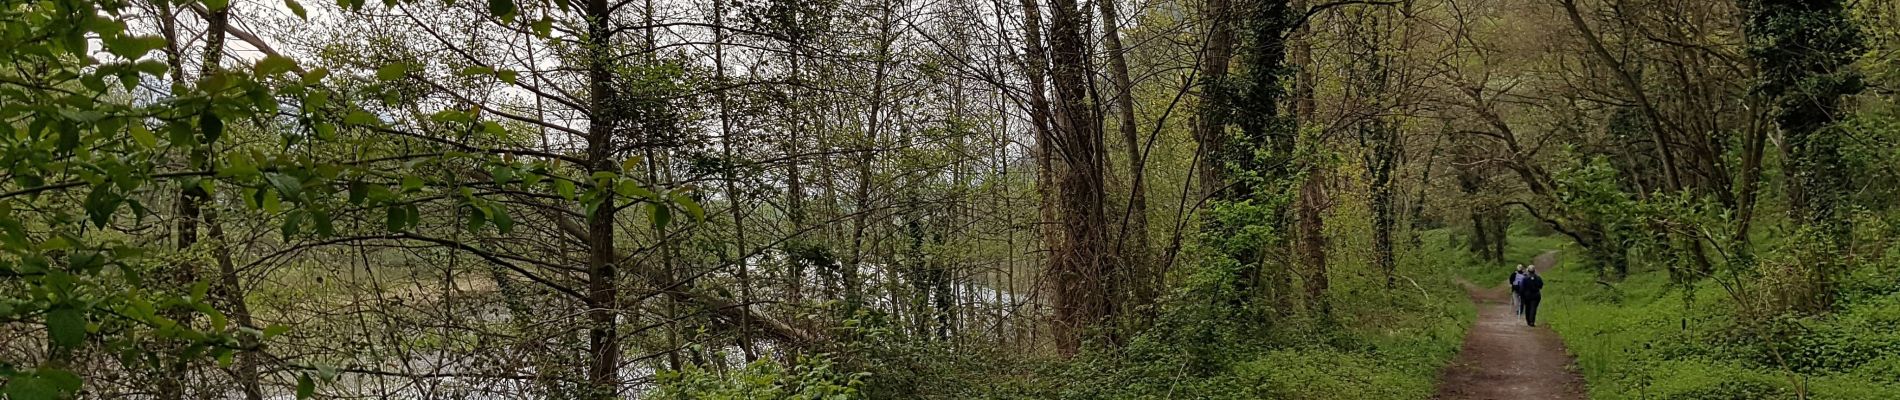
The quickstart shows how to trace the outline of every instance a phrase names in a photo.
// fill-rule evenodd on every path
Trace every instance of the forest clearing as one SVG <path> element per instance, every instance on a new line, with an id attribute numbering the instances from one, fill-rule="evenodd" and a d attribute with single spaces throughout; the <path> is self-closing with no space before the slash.
<path id="1" fill-rule="evenodd" d="M 0 400 L 109 399 L 827 399 L 1900 399 L 1900 18 L 1897 0 L 0 0 Z"/>

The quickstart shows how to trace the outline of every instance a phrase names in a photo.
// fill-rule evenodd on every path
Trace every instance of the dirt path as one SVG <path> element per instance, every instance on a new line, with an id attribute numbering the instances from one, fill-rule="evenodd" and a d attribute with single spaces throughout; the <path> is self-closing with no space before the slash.
<path id="1" fill-rule="evenodd" d="M 1527 326 L 1523 318 L 1515 314 L 1510 303 L 1508 286 L 1482 290 L 1470 282 L 1461 282 L 1478 308 L 1477 320 L 1468 332 L 1461 350 L 1456 359 L 1441 372 L 1439 387 L 1435 399 L 1505 400 L 1530 399 L 1585 399 L 1584 380 L 1574 369 L 1573 360 L 1556 334 L 1548 328 Z"/>

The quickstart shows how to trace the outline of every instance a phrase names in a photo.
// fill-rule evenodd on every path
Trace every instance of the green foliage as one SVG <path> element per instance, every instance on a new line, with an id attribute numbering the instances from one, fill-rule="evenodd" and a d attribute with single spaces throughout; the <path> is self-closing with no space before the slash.
<path id="1" fill-rule="evenodd" d="M 715 371 L 692 367 L 677 371 L 659 371 L 659 389 L 651 395 L 656 399 L 761 400 L 840 400 L 858 398 L 859 388 L 867 374 L 839 370 L 827 358 L 802 356 L 788 366 L 769 360 L 758 360 L 733 371 Z"/>
<path id="2" fill-rule="evenodd" d="M 1570 265 L 1547 274 L 1543 318 L 1561 334 L 1589 383 L 1592 399 L 1652 398 L 1729 399 L 1794 398 L 1796 391 L 1805 391 L 1809 398 L 1846 399 L 1892 398 L 1900 394 L 1900 385 L 1882 375 L 1892 372 L 1893 354 L 1900 354 L 1900 340 L 1890 328 L 1900 321 L 1900 298 L 1889 289 L 1880 293 L 1845 297 L 1837 314 L 1803 315 L 1784 310 L 1765 313 L 1756 309 L 1771 292 L 1752 287 L 1734 287 L 1725 276 L 1684 287 L 1659 272 L 1639 272 L 1612 287 L 1596 283 L 1592 272 Z M 1876 278 L 1875 270 L 1890 270 L 1890 266 L 1862 265 L 1852 274 L 1870 278 L 1853 286 L 1886 286 L 1892 278 Z M 1776 261 L 1764 261 L 1763 270 L 1772 270 Z M 1749 276 L 1761 276 L 1752 271 L 1734 271 Z"/>
<path id="3" fill-rule="evenodd" d="M 417 203 L 439 199 L 454 203 L 466 231 L 511 231 L 516 223 L 505 202 L 470 188 L 461 176 L 444 176 L 442 166 L 488 171 L 495 187 L 526 192 L 552 192 L 567 200 L 597 204 L 614 190 L 633 193 L 618 200 L 650 207 L 653 225 L 667 225 L 676 209 L 699 221 L 706 214 L 686 189 L 653 190 L 634 178 L 615 174 L 576 180 L 575 171 L 544 161 L 529 162 L 471 146 L 418 154 L 371 145 L 388 140 L 389 124 L 368 98 L 398 99 L 407 78 L 428 66 L 399 60 L 372 66 L 376 83 L 358 78 L 329 78 L 326 68 L 305 70 L 292 59 L 273 55 L 258 60 L 247 70 L 218 65 L 193 78 L 161 61 L 164 38 L 128 34 L 128 21 L 147 14 L 129 12 L 121 1 L 47 1 L 0 6 L 0 136 L 0 163 L 8 180 L 0 188 L 0 321 L 9 332 L 44 332 L 45 358 L 0 361 L 0 384 L 11 399 L 64 398 L 80 391 L 85 380 L 71 363 L 83 357 L 118 354 L 129 368 L 157 368 L 159 358 L 219 360 L 228 364 L 235 353 L 285 331 L 280 326 L 263 329 L 231 323 L 209 293 L 209 280 L 190 273 L 212 263 L 211 245 L 179 246 L 133 235 L 127 231 L 168 231 L 169 221 L 151 230 L 151 199 L 197 198 L 203 207 L 243 207 L 272 216 L 284 241 L 341 236 L 344 227 L 332 223 L 342 211 L 385 213 L 387 233 L 412 233 L 425 223 Z M 485 117 L 479 108 L 444 107 L 428 122 L 505 139 L 507 128 Z M 660 96 L 678 93 L 680 66 L 671 64 L 638 75 L 636 84 L 660 88 Z M 498 1 L 489 6 L 504 18 L 516 11 L 512 2 Z M 300 376 L 298 394 L 308 396 L 312 381 Z M 207 8 L 222 9 L 223 1 L 206 1 Z M 508 80 L 509 71 L 486 71 Z"/>

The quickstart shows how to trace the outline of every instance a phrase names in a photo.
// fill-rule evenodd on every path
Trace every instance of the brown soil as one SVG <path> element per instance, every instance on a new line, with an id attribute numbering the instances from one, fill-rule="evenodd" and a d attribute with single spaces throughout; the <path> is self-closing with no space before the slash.
<path id="1" fill-rule="evenodd" d="M 1440 383 L 1435 399 L 1507 400 L 1530 399 L 1586 399 L 1584 380 L 1575 370 L 1573 359 L 1566 351 L 1559 337 L 1541 322 L 1539 327 L 1528 327 L 1523 317 L 1513 313 L 1508 287 L 1482 289 L 1468 282 L 1461 282 L 1478 308 L 1477 320 L 1468 332 L 1458 357 L 1441 372 Z"/>

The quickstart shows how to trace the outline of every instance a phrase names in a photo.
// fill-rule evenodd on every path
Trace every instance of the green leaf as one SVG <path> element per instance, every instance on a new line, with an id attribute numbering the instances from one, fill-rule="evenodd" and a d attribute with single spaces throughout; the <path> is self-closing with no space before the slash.
<path id="1" fill-rule="evenodd" d="M 669 225 L 672 219 L 670 208 L 662 204 L 656 203 L 648 203 L 648 208 L 650 213 L 652 225 L 656 228 L 662 229 Z"/>
<path id="2" fill-rule="evenodd" d="M 273 324 L 266 327 L 262 332 L 263 338 L 269 338 L 278 336 L 288 332 L 289 331 L 289 327 L 279 324 Z"/>
<path id="3" fill-rule="evenodd" d="M 295 15 L 302 19 L 307 20 L 307 11 L 300 3 L 294 0 L 284 0 L 287 8 Z"/>
<path id="4" fill-rule="evenodd" d="M 314 381 L 306 374 L 299 374 L 297 378 L 296 393 L 296 399 L 307 399 L 313 397 L 315 386 Z"/>
<path id="5" fill-rule="evenodd" d="M 318 235 L 322 237 L 331 237 L 335 236 L 335 231 L 331 221 L 332 219 L 328 212 L 323 210 L 315 210 L 311 212 L 311 219 Z"/>
<path id="6" fill-rule="evenodd" d="M 304 111 L 315 112 L 320 110 L 327 105 L 331 93 L 324 91 L 314 91 L 304 97 L 303 106 Z"/>
<path id="7" fill-rule="evenodd" d="M 81 389 L 82 381 L 78 376 L 70 372 L 56 369 L 43 368 L 30 375 L 26 374 L 11 376 L 9 381 L 5 383 L 4 387 L 0 387 L 0 398 L 6 398 L 16 400 L 53 400 L 65 398 Z"/>
<path id="8" fill-rule="evenodd" d="M 119 36 L 101 40 L 107 51 L 113 54 L 129 60 L 138 60 L 154 49 L 165 47 L 168 43 L 163 37 L 155 36 Z"/>
<path id="9" fill-rule="evenodd" d="M 566 179 L 557 179 L 552 180 L 556 192 L 563 198 L 569 200 L 575 200 L 576 185 L 571 181 Z"/>
<path id="10" fill-rule="evenodd" d="M 83 205 L 90 219 L 96 227 L 103 228 L 108 223 L 118 207 L 123 203 L 123 197 L 113 191 L 109 185 L 100 185 L 93 188 L 85 200 Z"/>
<path id="11" fill-rule="evenodd" d="M 157 140 L 155 136 L 143 123 L 137 122 L 129 124 L 129 133 L 135 142 L 147 149 L 152 149 L 157 147 Z"/>
<path id="12" fill-rule="evenodd" d="M 287 216 L 283 216 L 283 241 L 291 241 L 291 237 L 296 237 L 296 233 L 304 226 L 304 210 L 291 210 L 291 214 L 287 214 Z"/>
<path id="13" fill-rule="evenodd" d="M 295 201 L 299 199 L 302 188 L 302 183 L 300 179 L 292 175 L 277 173 L 270 173 L 266 175 L 266 179 L 276 190 L 284 195 L 284 198 Z"/>
<path id="14" fill-rule="evenodd" d="M 424 181 L 420 177 L 412 175 L 404 176 L 401 181 L 401 192 L 411 192 L 419 189 L 424 185 Z"/>
<path id="15" fill-rule="evenodd" d="M 499 204 L 489 207 L 491 211 L 490 219 L 497 228 L 500 233 L 506 234 L 512 231 L 513 222 L 506 209 Z"/>
<path id="16" fill-rule="evenodd" d="M 489 12 L 505 21 L 511 20 L 515 14 L 516 10 L 516 4 L 511 0 L 488 0 L 488 8 Z"/>
<path id="17" fill-rule="evenodd" d="M 275 213 L 282 211 L 281 200 L 277 191 L 271 190 L 260 191 L 262 198 L 261 204 L 263 209 L 268 212 Z"/>
<path id="18" fill-rule="evenodd" d="M 386 209 L 386 227 L 389 231 L 398 232 L 404 231 L 407 219 L 406 213 L 403 207 L 397 206 L 391 206 Z"/>
<path id="19" fill-rule="evenodd" d="M 699 204 L 684 193 L 674 193 L 672 197 L 675 204 L 679 205 L 681 209 L 685 211 L 696 221 L 705 221 L 705 214 L 703 209 Z"/>
<path id="20" fill-rule="evenodd" d="M 616 186 L 616 193 L 628 197 L 638 197 L 657 201 L 658 197 L 654 192 L 641 186 L 636 182 L 629 180 L 619 182 Z"/>
<path id="21" fill-rule="evenodd" d="M 279 55 L 272 54 L 266 56 L 257 62 L 255 69 L 258 74 L 266 76 L 275 75 L 295 70 L 298 64 L 293 60 Z"/>
<path id="22" fill-rule="evenodd" d="M 483 226 L 487 223 L 486 215 L 488 212 L 485 207 L 474 206 L 470 206 L 467 218 L 467 227 L 468 231 L 475 232 L 480 231 Z"/>
<path id="23" fill-rule="evenodd" d="M 416 227 L 420 225 L 421 219 L 421 214 L 418 206 L 414 204 L 409 204 L 404 206 L 405 222 L 407 226 Z"/>
<path id="24" fill-rule="evenodd" d="M 361 205 L 366 199 L 368 195 L 368 184 L 360 181 L 353 181 L 348 184 L 347 193 L 347 201 L 353 205 Z"/>
<path id="25" fill-rule="evenodd" d="M 553 25 L 553 20 L 549 17 L 544 17 L 532 23 L 531 26 L 532 31 L 539 37 L 543 38 L 547 38 L 551 36 L 551 32 Z"/>
<path id="26" fill-rule="evenodd" d="M 392 81 L 401 79 L 408 73 L 408 65 L 400 63 L 393 63 L 382 66 L 377 70 L 376 75 L 379 80 L 386 81 Z"/>
<path id="27" fill-rule="evenodd" d="M 497 78 L 506 83 L 515 84 L 518 78 L 518 72 L 513 70 L 504 70 L 495 71 Z"/>
<path id="28" fill-rule="evenodd" d="M 212 112 L 202 112 L 199 117 L 199 125 L 203 132 L 203 136 L 205 139 L 201 144 L 210 144 L 214 143 L 222 136 L 225 127 L 223 122 L 217 114 Z"/>
<path id="29" fill-rule="evenodd" d="M 490 171 L 491 177 L 497 185 L 504 185 L 515 180 L 515 170 L 511 167 L 507 165 L 495 165 Z"/>
<path id="30" fill-rule="evenodd" d="M 319 67 L 304 73 L 302 77 L 302 83 L 307 86 L 316 84 L 321 82 L 329 73 L 328 69 Z"/>
<path id="31" fill-rule="evenodd" d="M 49 338 L 56 347 L 67 348 L 74 348 L 84 343 L 87 334 L 85 317 L 81 311 L 70 307 L 58 307 L 47 313 L 45 317 L 45 323 Z"/>

